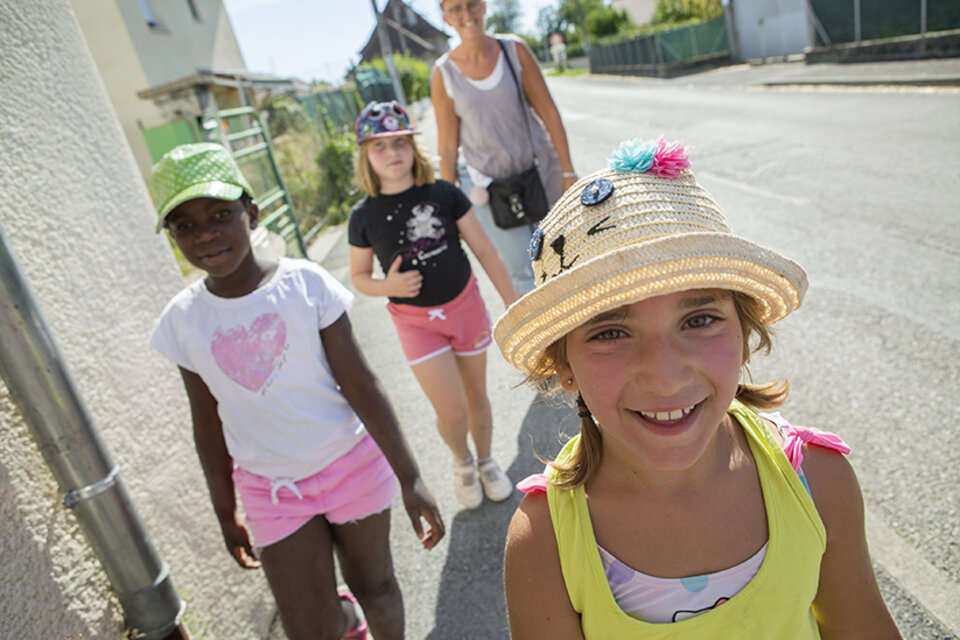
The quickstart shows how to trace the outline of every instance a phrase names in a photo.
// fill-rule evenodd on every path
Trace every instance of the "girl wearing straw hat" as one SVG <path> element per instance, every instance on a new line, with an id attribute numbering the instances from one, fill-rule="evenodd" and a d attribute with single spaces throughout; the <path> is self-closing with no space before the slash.
<path id="1" fill-rule="evenodd" d="M 544 473 L 519 483 L 526 495 L 510 524 L 505 553 L 506 597 L 512 638 L 899 638 L 899 634 L 880 594 L 870 561 L 864 531 L 862 499 L 854 473 L 842 454 L 850 449 L 835 435 L 786 423 L 774 410 L 787 399 L 787 383 L 749 384 L 746 366 L 753 351 L 770 350 L 770 325 L 799 307 L 807 285 L 806 274 L 796 263 L 731 233 L 720 207 L 694 178 L 683 146 L 659 140 L 624 142 L 611 156 L 609 169 L 583 178 L 564 194 L 535 234 L 530 251 L 538 287 L 512 305 L 495 325 L 495 338 L 506 359 L 546 393 L 564 394 L 576 403 L 582 426 Z"/>

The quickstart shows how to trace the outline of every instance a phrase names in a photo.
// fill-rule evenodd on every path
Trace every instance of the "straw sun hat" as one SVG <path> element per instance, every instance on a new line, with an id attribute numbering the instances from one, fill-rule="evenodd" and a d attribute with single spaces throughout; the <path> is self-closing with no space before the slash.
<path id="1" fill-rule="evenodd" d="M 751 295 L 762 305 L 764 322 L 772 324 L 800 306 L 807 284 L 806 274 L 797 263 L 732 233 L 718 204 L 698 183 L 689 168 L 687 153 L 680 143 L 666 143 L 662 137 L 654 141 L 633 140 L 622 143 L 609 159 L 610 168 L 579 179 L 557 202 L 535 232 L 529 249 L 537 287 L 512 304 L 494 325 L 494 336 L 506 360 L 522 371 L 550 375 L 553 371 L 535 371 L 546 347 L 600 313 L 655 296 L 699 288 L 723 288 Z"/>

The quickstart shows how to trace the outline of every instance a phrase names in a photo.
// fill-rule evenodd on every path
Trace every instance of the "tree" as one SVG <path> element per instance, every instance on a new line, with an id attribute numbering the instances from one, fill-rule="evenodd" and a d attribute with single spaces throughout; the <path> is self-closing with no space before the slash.
<path id="1" fill-rule="evenodd" d="M 486 28 L 495 33 L 513 33 L 517 31 L 522 11 L 518 0 L 494 0 L 492 10 L 486 21 Z"/>
<path id="2" fill-rule="evenodd" d="M 560 16 L 556 8 L 548 6 L 540 8 L 536 23 L 539 35 L 545 43 L 553 33 L 560 32 L 562 33 L 566 31 L 567 24 Z"/>
<path id="3" fill-rule="evenodd" d="M 621 10 L 619 11 L 612 7 L 600 7 L 592 10 L 586 15 L 585 22 L 585 27 L 590 36 L 598 38 L 616 34 L 624 27 L 630 24 L 630 20 L 625 11 Z"/>
<path id="4" fill-rule="evenodd" d="M 562 0 L 558 9 L 558 15 L 565 21 L 576 28 L 577 31 L 583 36 L 585 49 L 589 51 L 590 45 L 589 35 L 586 25 L 586 18 L 590 11 L 603 7 L 601 0 Z"/>
<path id="5" fill-rule="evenodd" d="M 658 0 L 654 12 L 651 24 L 668 24 L 686 22 L 692 20 L 708 20 L 723 16 L 723 8 L 721 0 Z"/>

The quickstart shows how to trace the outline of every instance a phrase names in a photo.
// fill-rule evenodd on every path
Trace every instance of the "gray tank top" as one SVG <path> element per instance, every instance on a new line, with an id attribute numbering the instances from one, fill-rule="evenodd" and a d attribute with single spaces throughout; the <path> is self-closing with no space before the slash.
<path id="1" fill-rule="evenodd" d="M 526 100 L 522 111 L 517 88 L 508 68 L 504 67 L 499 83 L 488 89 L 480 89 L 471 82 L 445 53 L 435 64 L 441 72 L 447 94 L 453 102 L 455 111 L 459 119 L 459 138 L 460 150 L 466 163 L 491 178 L 503 178 L 522 172 L 533 164 L 534 152 L 539 162 L 539 172 L 550 207 L 562 194 L 562 172 L 558 156 L 542 122 Z M 511 35 L 497 36 L 503 42 L 518 81 L 521 81 L 521 67 L 516 47 L 519 37 Z M 526 115 L 530 133 L 522 120 Z"/>

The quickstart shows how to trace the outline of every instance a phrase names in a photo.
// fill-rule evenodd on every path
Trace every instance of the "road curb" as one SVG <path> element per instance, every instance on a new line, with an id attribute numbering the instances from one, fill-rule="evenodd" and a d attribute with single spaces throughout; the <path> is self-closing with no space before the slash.
<path id="1" fill-rule="evenodd" d="M 960 586 L 947 578 L 921 555 L 912 544 L 906 541 L 869 508 L 865 508 L 865 526 L 872 557 L 889 574 L 892 579 L 954 637 L 960 637 Z"/>

